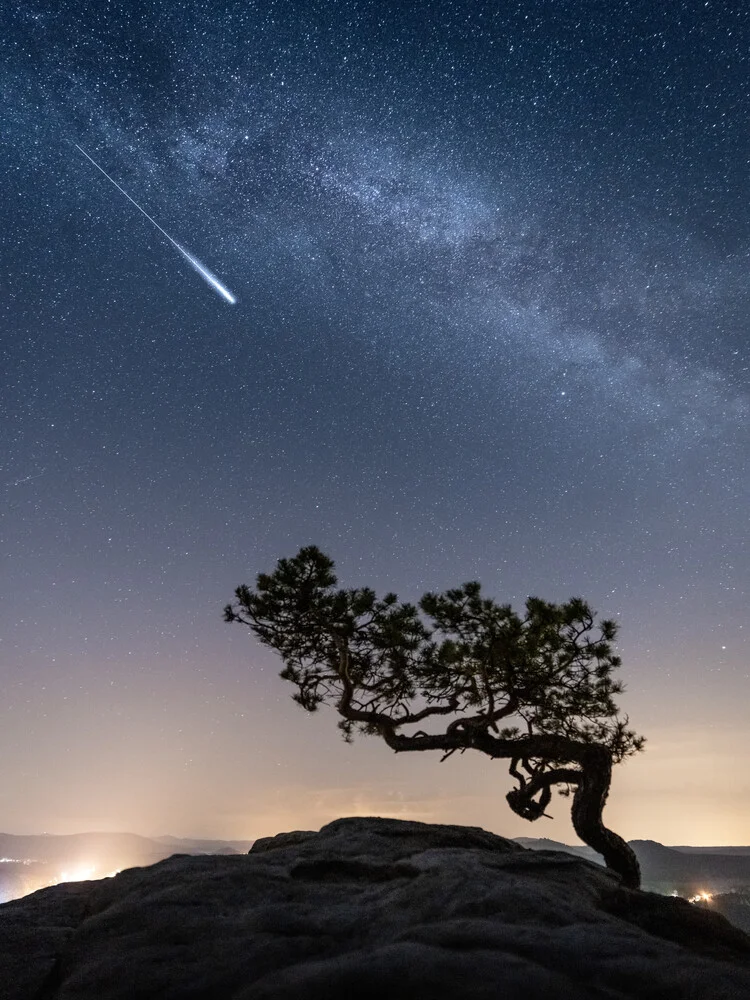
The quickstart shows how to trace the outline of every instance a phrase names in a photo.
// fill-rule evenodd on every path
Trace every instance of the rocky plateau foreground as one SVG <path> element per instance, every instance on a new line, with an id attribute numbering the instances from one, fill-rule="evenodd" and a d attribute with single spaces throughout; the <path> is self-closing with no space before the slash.
<path id="1" fill-rule="evenodd" d="M 246 856 L 175 856 L 146 868 L 132 868 L 111 879 L 55 886 L 0 906 L 0 997 L 4 1000 L 230 1000 L 462 1000 L 571 1000 L 633 998 L 652 1000 L 750 1000 L 750 939 L 719 916 L 676 899 L 622 889 L 614 876 L 584 859 L 554 851 L 528 851 L 513 842 L 477 828 L 427 824 L 375 818 L 351 818 L 334 821 L 319 832 L 296 831 L 257 841 Z"/>

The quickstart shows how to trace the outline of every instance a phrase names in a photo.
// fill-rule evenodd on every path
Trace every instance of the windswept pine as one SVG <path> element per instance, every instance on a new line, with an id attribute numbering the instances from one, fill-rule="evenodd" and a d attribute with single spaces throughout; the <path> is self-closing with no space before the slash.
<path id="1" fill-rule="evenodd" d="M 242 584 L 224 611 L 225 621 L 246 624 L 262 643 L 278 652 L 285 666 L 280 676 L 297 687 L 294 699 L 309 712 L 326 703 L 336 707 L 345 739 L 350 740 L 356 732 L 380 736 L 395 752 L 437 750 L 445 757 L 470 749 L 507 761 L 516 786 L 506 797 L 512 810 L 531 822 L 546 813 L 554 787 L 573 793 L 572 820 L 576 832 L 630 888 L 640 886 L 638 859 L 625 841 L 603 824 L 602 815 L 611 783 L 612 766 L 641 750 L 645 742 L 619 713 L 615 698 L 624 689 L 614 675 L 621 661 L 612 649 L 618 628 L 613 620 L 600 620 L 581 597 L 557 605 L 532 596 L 522 614 L 483 595 L 480 583 L 470 582 L 441 594 L 426 593 L 417 605 L 401 602 L 393 592 L 379 599 L 371 588 L 338 589 L 333 560 L 311 545 L 292 558 L 281 559 L 272 574 L 258 574 L 255 590 Z"/>

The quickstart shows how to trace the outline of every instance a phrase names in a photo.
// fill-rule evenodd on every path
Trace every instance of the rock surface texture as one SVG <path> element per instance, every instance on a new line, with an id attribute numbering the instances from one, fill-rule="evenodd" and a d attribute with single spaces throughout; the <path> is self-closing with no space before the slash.
<path id="1" fill-rule="evenodd" d="M 0 997 L 4 1000 L 128 1000 L 163 998 L 170 1000 L 481 1000 L 618 1000 L 750 1000 L 750 939 L 719 917 L 680 900 L 626 890 L 604 869 L 567 853 L 526 850 L 510 841 L 476 828 L 434 825 L 374 818 L 336 820 L 317 833 L 297 831 L 257 841 L 247 856 L 175 856 L 150 867 L 126 870 L 113 879 L 48 888 L 0 907 Z"/>

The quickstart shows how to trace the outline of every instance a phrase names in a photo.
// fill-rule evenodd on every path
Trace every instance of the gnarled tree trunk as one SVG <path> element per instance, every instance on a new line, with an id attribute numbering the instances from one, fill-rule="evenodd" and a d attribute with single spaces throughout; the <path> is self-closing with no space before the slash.
<path id="1" fill-rule="evenodd" d="M 581 743 L 563 737 L 539 735 L 513 740 L 498 739 L 485 732 L 405 736 L 392 731 L 381 733 L 389 745 L 397 752 L 434 749 L 450 752 L 455 749 L 474 748 L 494 758 L 511 758 L 511 773 L 518 778 L 514 765 L 519 759 L 578 765 L 574 767 L 553 767 L 547 770 L 538 769 L 527 782 L 521 779 L 520 787 L 509 792 L 507 798 L 512 809 L 524 818 L 534 820 L 542 816 L 551 798 L 551 790 L 555 784 L 567 784 L 575 787 L 571 815 L 572 823 L 579 838 L 603 857 L 607 868 L 619 876 L 623 885 L 638 890 L 641 882 L 640 868 L 636 855 L 626 841 L 604 825 L 602 814 L 609 794 L 612 772 L 612 755 L 606 747 L 596 744 Z"/>
<path id="2" fill-rule="evenodd" d="M 431 734 L 421 732 L 408 736 L 397 731 L 400 722 L 380 712 L 354 708 L 352 704 L 353 686 L 342 666 L 343 693 L 337 705 L 339 713 L 349 721 L 363 724 L 378 732 L 387 744 L 396 752 L 439 750 L 447 754 L 466 749 L 475 749 L 491 757 L 511 759 L 511 774 L 519 780 L 519 787 L 506 795 L 509 805 L 518 815 L 532 821 L 542 816 L 551 798 L 551 788 L 558 783 L 575 786 L 571 816 L 574 828 L 580 839 L 603 857 L 607 868 L 619 876 L 624 887 L 640 889 L 640 868 L 636 855 L 625 840 L 604 825 L 602 815 L 609 794 L 612 772 L 612 755 L 608 748 L 599 744 L 576 741 L 564 736 L 540 734 L 517 738 L 505 739 L 491 735 L 485 726 L 450 727 L 445 733 Z M 518 761 L 536 761 L 537 765 L 528 770 L 528 781 L 515 769 Z"/>

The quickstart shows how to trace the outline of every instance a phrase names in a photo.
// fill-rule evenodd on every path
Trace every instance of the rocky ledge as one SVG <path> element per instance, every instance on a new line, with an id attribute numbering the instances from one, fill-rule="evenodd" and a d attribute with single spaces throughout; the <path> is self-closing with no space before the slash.
<path id="1" fill-rule="evenodd" d="M 375 818 L 340 819 L 315 832 L 296 831 L 257 841 L 247 856 L 175 856 L 151 866 L 126 870 L 111 880 L 55 886 L 0 907 L 0 996 L 5 1000 L 222 1000 L 464 1000 L 570 1000 L 634 998 L 641 1000 L 739 1000 L 750 997 L 750 939 L 719 916 L 676 899 L 622 889 L 612 874 L 576 856 L 550 851 L 528 851 L 508 840 L 473 827 L 434 825 Z"/>

